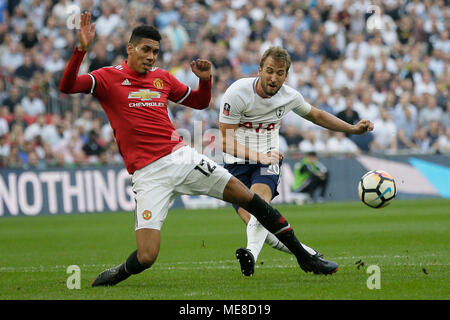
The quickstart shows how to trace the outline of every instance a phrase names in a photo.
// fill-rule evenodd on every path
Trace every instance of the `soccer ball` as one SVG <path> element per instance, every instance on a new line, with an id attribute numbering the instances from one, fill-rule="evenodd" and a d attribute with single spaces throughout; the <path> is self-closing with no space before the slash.
<path id="1" fill-rule="evenodd" d="M 380 170 L 372 170 L 363 175 L 358 184 L 358 192 L 360 200 L 368 206 L 374 208 L 381 208 L 386 206 L 392 202 L 396 195 L 397 191 L 394 179 L 390 174 L 384 171 Z"/>

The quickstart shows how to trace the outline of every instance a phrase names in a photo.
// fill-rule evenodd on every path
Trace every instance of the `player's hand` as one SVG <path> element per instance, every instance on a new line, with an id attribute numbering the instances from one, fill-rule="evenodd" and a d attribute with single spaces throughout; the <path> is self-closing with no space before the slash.
<path id="1" fill-rule="evenodd" d="M 201 59 L 196 59 L 198 60 L 190 62 L 191 68 L 193 73 L 202 80 L 208 80 L 210 79 L 212 66 L 211 62 L 207 60 Z"/>
<path id="2" fill-rule="evenodd" d="M 358 123 L 353 126 L 354 127 L 353 130 L 352 134 L 361 134 L 365 133 L 369 131 L 373 131 L 374 127 L 373 123 L 371 121 L 367 120 L 360 120 Z"/>
<path id="3" fill-rule="evenodd" d="M 91 19 L 91 15 L 89 12 L 85 12 L 80 15 L 80 28 L 78 34 L 79 41 L 80 43 L 78 47 L 78 49 L 83 51 L 87 51 L 88 48 L 93 41 L 95 36 L 95 23 L 91 24 L 90 23 Z"/>
<path id="4" fill-rule="evenodd" d="M 277 150 L 273 150 L 265 154 L 264 153 L 260 153 L 259 156 L 259 161 L 260 163 L 265 165 L 270 164 L 278 164 L 281 160 L 283 158 L 282 153 Z"/>

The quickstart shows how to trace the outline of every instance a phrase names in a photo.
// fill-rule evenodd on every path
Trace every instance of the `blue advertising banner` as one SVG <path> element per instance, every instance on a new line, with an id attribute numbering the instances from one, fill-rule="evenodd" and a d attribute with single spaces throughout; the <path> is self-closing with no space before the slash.
<path id="1" fill-rule="evenodd" d="M 36 170 L 0 170 L 0 216 L 14 216 L 21 215 L 32 216 L 40 214 L 53 214 L 79 212 L 128 211 L 134 210 L 134 199 L 130 181 L 130 176 L 124 167 L 101 167 L 103 168 Z"/>
<path id="2" fill-rule="evenodd" d="M 60 168 L 42 170 L 0 169 L 0 217 L 17 216 L 33 216 L 41 214 L 53 215 L 58 214 L 123 211 L 134 211 L 135 203 L 131 183 L 131 177 L 123 166 L 75 168 L 72 169 Z M 328 168 L 329 181 L 324 201 L 358 201 L 357 184 L 361 176 L 369 170 L 378 169 L 387 171 L 395 178 L 399 199 L 431 197 L 450 197 L 450 157 L 445 155 L 399 156 L 376 156 L 360 155 L 356 157 L 342 157 L 323 158 L 319 160 Z M 296 196 L 290 189 L 294 179 L 294 166 L 300 159 L 284 159 L 278 189 L 279 194 L 272 203 L 294 203 Z M 215 208 L 229 205 L 223 201 L 206 196 L 184 196 L 175 199 L 170 208 L 184 208 L 188 209 L 205 208 Z"/>

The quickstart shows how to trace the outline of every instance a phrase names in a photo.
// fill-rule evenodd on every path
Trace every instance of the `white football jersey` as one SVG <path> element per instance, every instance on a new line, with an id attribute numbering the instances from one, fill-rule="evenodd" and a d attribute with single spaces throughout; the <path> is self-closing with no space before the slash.
<path id="1" fill-rule="evenodd" d="M 272 150 L 278 150 L 280 124 L 283 117 L 291 110 L 301 116 L 307 115 L 311 109 L 311 105 L 305 101 L 303 97 L 298 91 L 287 85 L 283 84 L 279 91 L 273 96 L 265 99 L 259 96 L 256 92 L 256 85 L 258 77 L 244 78 L 236 81 L 227 89 L 222 98 L 220 108 L 219 122 L 227 124 L 239 124 L 235 137 L 238 142 L 243 145 L 254 151 L 266 153 Z M 224 163 L 244 162 L 244 159 L 237 158 L 224 152 Z"/>

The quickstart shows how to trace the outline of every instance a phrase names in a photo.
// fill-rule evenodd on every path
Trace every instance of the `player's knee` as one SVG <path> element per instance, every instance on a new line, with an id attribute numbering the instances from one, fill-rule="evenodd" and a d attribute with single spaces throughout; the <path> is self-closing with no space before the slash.
<path id="1" fill-rule="evenodd" d="M 232 177 L 227 184 L 224 191 L 223 196 L 223 200 L 237 205 L 241 207 L 245 207 L 249 204 L 253 197 L 254 193 L 244 185 L 241 181 L 234 177 Z"/>

